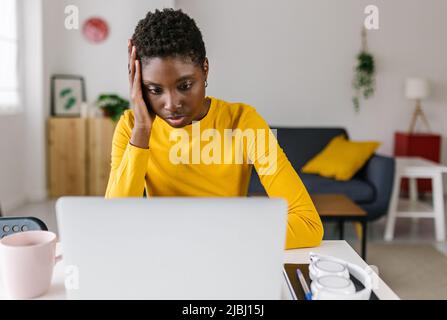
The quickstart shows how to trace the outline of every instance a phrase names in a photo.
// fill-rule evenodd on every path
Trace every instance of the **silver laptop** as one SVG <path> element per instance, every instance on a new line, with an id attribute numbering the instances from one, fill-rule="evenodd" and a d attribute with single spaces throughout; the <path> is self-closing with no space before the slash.
<path id="1" fill-rule="evenodd" d="M 282 276 L 287 218 L 287 205 L 286 200 L 260 197 L 246 198 L 196 198 L 192 197 L 174 198 L 163 197 L 147 199 L 143 198 L 124 198 L 107 200 L 99 197 L 61 197 L 56 204 L 58 229 L 62 247 L 65 270 L 72 270 L 69 276 L 76 275 L 75 285 L 66 287 L 69 299 L 281 299 Z"/>

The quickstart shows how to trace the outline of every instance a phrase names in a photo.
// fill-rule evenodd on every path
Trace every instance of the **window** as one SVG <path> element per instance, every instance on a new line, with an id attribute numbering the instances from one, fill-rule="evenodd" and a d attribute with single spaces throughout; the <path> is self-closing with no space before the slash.
<path id="1" fill-rule="evenodd" d="M 11 111 L 18 108 L 19 104 L 18 75 L 18 43 L 17 20 L 17 0 L 1 0 L 0 3 L 0 111 Z"/>

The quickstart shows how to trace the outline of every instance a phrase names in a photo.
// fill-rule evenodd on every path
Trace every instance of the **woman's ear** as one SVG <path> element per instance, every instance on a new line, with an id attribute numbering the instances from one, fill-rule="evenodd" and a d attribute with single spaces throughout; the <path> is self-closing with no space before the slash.
<path id="1" fill-rule="evenodd" d="M 203 63 L 202 69 L 204 73 L 205 77 L 206 80 L 208 76 L 209 66 L 209 62 L 207 58 L 206 57 Z"/>

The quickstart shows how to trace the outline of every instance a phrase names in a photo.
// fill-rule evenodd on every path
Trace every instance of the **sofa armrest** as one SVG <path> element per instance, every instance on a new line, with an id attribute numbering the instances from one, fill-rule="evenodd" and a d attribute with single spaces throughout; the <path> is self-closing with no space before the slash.
<path id="1" fill-rule="evenodd" d="M 375 154 L 368 162 L 365 167 L 364 176 L 367 181 L 374 187 L 376 195 L 374 203 L 360 204 L 368 213 L 368 220 L 375 220 L 387 213 L 393 187 L 395 170 L 395 158 Z"/>

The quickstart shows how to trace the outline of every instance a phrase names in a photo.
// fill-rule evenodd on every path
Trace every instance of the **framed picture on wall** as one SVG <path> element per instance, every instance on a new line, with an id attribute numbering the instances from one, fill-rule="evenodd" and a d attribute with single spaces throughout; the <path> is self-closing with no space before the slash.
<path id="1" fill-rule="evenodd" d="M 51 115 L 57 117 L 79 117 L 81 113 L 81 104 L 86 101 L 85 83 L 82 76 L 72 75 L 53 75 L 51 78 Z"/>

